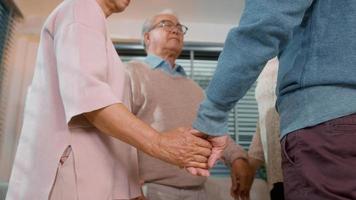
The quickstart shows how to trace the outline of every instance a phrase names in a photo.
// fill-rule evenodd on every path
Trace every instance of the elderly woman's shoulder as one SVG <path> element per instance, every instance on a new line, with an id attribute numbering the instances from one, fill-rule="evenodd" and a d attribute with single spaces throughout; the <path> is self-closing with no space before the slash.
<path id="1" fill-rule="evenodd" d="M 51 14 L 49 21 L 53 21 L 55 26 L 62 26 L 64 27 L 68 25 L 77 24 L 96 31 L 99 32 L 106 33 L 106 21 L 105 16 L 103 12 L 100 7 L 95 0 L 66 0 L 61 3 Z"/>

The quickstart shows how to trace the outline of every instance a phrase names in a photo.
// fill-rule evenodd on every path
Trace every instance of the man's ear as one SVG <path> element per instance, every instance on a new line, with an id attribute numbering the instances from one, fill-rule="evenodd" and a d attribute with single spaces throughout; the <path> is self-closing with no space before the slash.
<path id="1" fill-rule="evenodd" d="M 147 33 L 144 33 L 144 41 L 143 41 L 145 45 L 146 49 L 149 45 L 150 43 L 150 38 L 149 33 L 145 32 Z"/>

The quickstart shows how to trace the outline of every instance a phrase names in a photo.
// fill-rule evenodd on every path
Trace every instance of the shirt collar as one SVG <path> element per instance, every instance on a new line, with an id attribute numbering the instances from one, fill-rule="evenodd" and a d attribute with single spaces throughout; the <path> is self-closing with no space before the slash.
<path id="1" fill-rule="evenodd" d="M 186 75 L 185 71 L 183 67 L 177 64 L 172 68 L 170 64 L 168 62 L 157 56 L 156 55 L 148 54 L 144 61 L 147 64 L 153 69 L 156 70 L 161 70 L 171 75 L 176 76 L 181 76 L 186 77 Z"/>

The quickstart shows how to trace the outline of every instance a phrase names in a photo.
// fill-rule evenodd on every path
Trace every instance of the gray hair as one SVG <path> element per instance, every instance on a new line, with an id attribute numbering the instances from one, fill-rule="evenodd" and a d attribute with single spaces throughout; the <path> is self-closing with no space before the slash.
<path id="1" fill-rule="evenodd" d="M 169 9 L 166 9 L 156 14 L 151 17 L 147 18 L 143 24 L 141 32 L 141 40 L 142 44 L 144 47 L 144 49 L 146 49 L 145 40 L 144 42 L 144 37 L 145 33 L 149 32 L 152 27 L 153 25 L 154 27 L 154 22 L 157 17 L 161 15 L 167 15 L 165 14 L 171 15 L 177 18 L 178 20 L 178 17 L 173 11 Z"/>

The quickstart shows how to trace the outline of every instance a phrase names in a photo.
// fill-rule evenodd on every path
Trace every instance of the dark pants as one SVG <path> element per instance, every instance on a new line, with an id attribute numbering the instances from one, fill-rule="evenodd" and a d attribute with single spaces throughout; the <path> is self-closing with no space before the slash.
<path id="1" fill-rule="evenodd" d="M 272 190 L 270 192 L 270 199 L 273 200 L 284 200 L 284 192 L 283 183 L 281 182 L 276 182 L 278 183 L 274 183 L 273 186 Z"/>
<path id="2" fill-rule="evenodd" d="M 284 182 L 285 200 L 356 200 L 356 114 L 351 115 L 331 120 L 315 126 L 302 129 L 288 134 L 282 141 L 282 163 Z"/>

